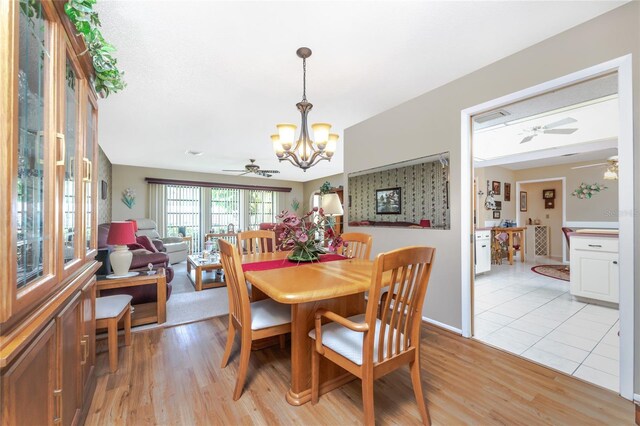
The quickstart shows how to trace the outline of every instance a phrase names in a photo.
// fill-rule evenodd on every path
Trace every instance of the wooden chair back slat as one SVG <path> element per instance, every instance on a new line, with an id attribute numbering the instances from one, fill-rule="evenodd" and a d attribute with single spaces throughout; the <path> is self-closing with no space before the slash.
<path id="1" fill-rule="evenodd" d="M 238 250 L 240 254 L 246 254 L 269 253 L 275 251 L 276 245 L 275 232 L 268 230 L 258 230 L 254 231 L 247 231 L 238 233 L 237 242 Z"/>
<path id="2" fill-rule="evenodd" d="M 235 246 L 225 240 L 219 240 L 221 261 L 224 271 L 227 285 L 229 302 L 230 306 L 229 309 L 235 319 L 243 328 L 246 323 L 250 328 L 251 320 L 250 302 L 244 274 L 241 264 L 240 256 Z"/>
<path id="3" fill-rule="evenodd" d="M 378 364 L 409 349 L 418 348 L 422 308 L 429 280 L 435 249 L 428 247 L 408 247 L 377 255 L 375 262 L 371 288 L 366 313 L 366 321 L 369 325 L 369 330 L 375 330 L 377 313 L 383 287 L 383 275 L 388 278 L 384 282 L 388 287 L 387 297 L 383 298 L 379 329 L 375 332 L 366 333 L 364 345 L 364 363 L 369 362 L 373 365 L 373 355 L 374 341 L 378 340 L 377 357 Z"/>
<path id="4" fill-rule="evenodd" d="M 353 233 L 345 233 L 340 236 L 348 244 L 345 246 L 341 246 L 339 253 L 350 258 L 365 259 L 369 260 L 370 256 L 372 244 L 372 239 L 371 235 L 363 233 L 351 232 Z"/>

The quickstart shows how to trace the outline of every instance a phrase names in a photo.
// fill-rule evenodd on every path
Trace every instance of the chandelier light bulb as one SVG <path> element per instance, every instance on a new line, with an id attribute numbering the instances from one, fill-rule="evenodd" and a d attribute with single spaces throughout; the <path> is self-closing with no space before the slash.
<path id="1" fill-rule="evenodd" d="M 331 158 L 334 154 L 337 146 L 337 142 L 339 138 L 339 135 L 334 133 L 330 133 L 329 136 L 327 144 L 324 152 L 327 156 L 327 157 Z"/>
<path id="2" fill-rule="evenodd" d="M 280 141 L 279 136 L 278 134 L 272 134 L 271 137 L 272 142 L 274 151 L 275 153 L 278 158 L 283 158 L 284 156 L 284 150 Z"/>
<path id="3" fill-rule="evenodd" d="M 289 152 L 293 145 L 295 137 L 296 125 L 285 123 L 277 124 L 276 126 L 278 130 L 279 138 L 280 143 L 284 151 Z"/>
<path id="4" fill-rule="evenodd" d="M 327 144 L 329 137 L 329 132 L 331 128 L 331 124 L 325 123 L 315 123 L 311 125 L 314 135 L 314 139 L 317 147 L 320 151 L 324 150 Z"/>

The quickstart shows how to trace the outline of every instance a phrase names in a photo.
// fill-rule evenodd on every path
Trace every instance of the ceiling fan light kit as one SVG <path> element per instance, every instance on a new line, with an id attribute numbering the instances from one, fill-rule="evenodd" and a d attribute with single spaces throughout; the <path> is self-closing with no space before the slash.
<path id="1" fill-rule="evenodd" d="M 270 136 L 275 154 L 280 161 L 287 160 L 304 171 L 323 160 L 330 161 L 335 152 L 339 135 L 334 133 L 330 133 L 331 124 L 325 123 L 315 123 L 311 125 L 315 141 L 310 138 L 307 125 L 308 114 L 314 106 L 306 99 L 306 59 L 311 56 L 312 52 L 309 48 L 302 47 L 297 50 L 297 56 L 303 59 L 303 96 L 301 101 L 295 105 L 301 114 L 301 125 L 299 138 L 295 141 L 296 125 L 288 123 L 276 124 L 278 133 Z"/>

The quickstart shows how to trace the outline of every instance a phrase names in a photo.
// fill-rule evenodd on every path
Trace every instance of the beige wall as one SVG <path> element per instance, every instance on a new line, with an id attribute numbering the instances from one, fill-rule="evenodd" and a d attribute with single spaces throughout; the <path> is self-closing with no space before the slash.
<path id="1" fill-rule="evenodd" d="M 298 213 L 307 213 L 310 209 L 310 204 L 311 196 L 327 181 L 331 183 L 331 187 L 339 187 L 345 185 L 345 180 L 343 174 L 337 174 L 322 178 L 304 182 L 303 191 L 303 199 L 300 203 L 301 209 Z M 345 202 L 344 207 L 346 211 L 347 206 Z"/>
<path id="2" fill-rule="evenodd" d="M 512 55 L 364 121 L 345 130 L 345 174 L 446 151 L 451 152 L 451 230 L 427 230 L 364 228 L 358 230 L 371 233 L 374 239 L 373 254 L 402 246 L 418 244 L 437 247 L 435 262 L 423 315 L 432 319 L 456 328 L 461 328 L 461 275 L 455 272 L 461 270 L 461 197 L 469 196 L 460 192 L 462 166 L 468 167 L 469 158 L 461 158 L 461 110 L 628 54 L 633 54 L 633 65 L 634 140 L 640 140 L 640 49 L 640 2 L 632 2 L 610 12 Z M 635 150 L 635 186 L 640 189 L 640 150 Z M 640 271 L 636 265 L 636 306 L 640 309 Z M 636 314 L 636 340 L 640 347 L 640 315 Z M 640 215 L 635 215 L 635 226 L 640 230 Z M 640 247 L 640 233 L 635 234 L 636 247 Z M 640 210 L 640 197 L 635 198 L 636 211 Z M 640 385 L 640 368 L 637 369 L 636 383 Z M 640 348 L 636 352 L 640 358 Z"/>
<path id="3" fill-rule="evenodd" d="M 515 197 L 515 172 L 504 167 L 494 166 L 493 167 L 477 168 L 474 172 L 477 182 L 477 190 L 483 192 L 482 196 L 477 195 L 477 227 L 485 227 L 485 221 L 493 221 L 493 210 L 488 210 L 484 207 L 484 203 L 488 194 L 487 187 L 487 179 L 491 187 L 493 181 L 497 181 L 501 183 L 501 194 L 494 196 L 494 200 L 502 202 L 502 207 L 500 220 L 507 219 L 516 220 L 516 215 L 515 206 L 516 202 Z M 511 196 L 510 201 L 505 201 L 504 183 L 511 183 Z"/>
<path id="4" fill-rule="evenodd" d="M 525 226 L 528 224 L 528 219 L 539 220 L 541 225 L 545 225 L 549 227 L 550 246 L 550 256 L 562 259 L 562 246 L 564 237 L 562 231 L 562 205 L 563 201 L 562 184 L 561 180 L 555 181 L 530 183 L 522 184 L 519 190 L 527 192 L 527 212 L 518 212 L 519 219 L 519 223 Z M 555 205 L 553 209 L 545 209 L 545 201 L 542 196 L 543 190 L 555 189 Z M 528 255 L 532 258 L 533 251 L 532 251 L 534 240 L 533 228 L 527 229 Z"/>
<path id="5" fill-rule="evenodd" d="M 112 220 L 120 220 L 147 217 L 147 185 L 145 181 L 146 177 L 200 181 L 207 182 L 230 183 L 249 185 L 288 187 L 292 188 L 291 193 L 286 194 L 284 204 L 288 207 L 294 197 L 301 199 L 303 194 L 303 183 L 297 182 L 257 178 L 237 177 L 226 175 L 212 174 L 129 166 L 113 164 L 112 169 L 112 179 L 113 183 L 112 200 L 113 207 L 112 214 Z M 135 190 L 136 196 L 135 204 L 131 210 L 121 201 L 123 191 L 129 187 Z"/>
<path id="6" fill-rule="evenodd" d="M 582 221 L 593 222 L 618 222 L 617 212 L 618 200 L 618 181 L 608 181 L 603 179 L 605 167 L 594 167 L 575 169 L 573 167 L 592 164 L 606 161 L 606 159 L 592 161 L 522 170 L 517 170 L 515 174 L 516 181 L 522 181 L 561 177 L 566 177 L 566 184 L 567 222 L 578 222 Z M 607 187 L 607 189 L 595 194 L 592 199 L 579 199 L 571 194 L 582 182 L 590 184 L 598 183 Z"/>

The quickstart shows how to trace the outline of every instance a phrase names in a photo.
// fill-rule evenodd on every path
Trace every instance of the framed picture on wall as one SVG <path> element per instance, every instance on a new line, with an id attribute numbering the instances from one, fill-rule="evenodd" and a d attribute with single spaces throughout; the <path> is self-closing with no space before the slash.
<path id="1" fill-rule="evenodd" d="M 492 181 L 492 189 L 494 193 L 494 195 L 501 195 L 501 182 L 497 181 Z"/>
<path id="2" fill-rule="evenodd" d="M 545 209 L 554 209 L 555 207 L 555 200 L 553 199 L 545 199 Z"/>
<path id="3" fill-rule="evenodd" d="M 494 210 L 493 213 L 493 219 L 500 219 L 501 213 L 500 211 Z"/>
<path id="4" fill-rule="evenodd" d="M 501 201 L 495 201 L 495 209 L 493 210 L 502 210 L 502 208 Z"/>
<path id="5" fill-rule="evenodd" d="M 520 211 L 522 212 L 526 212 L 527 210 L 527 192 L 523 191 L 520 191 Z"/>
<path id="6" fill-rule="evenodd" d="M 555 189 L 546 189 L 544 190 L 543 191 L 543 199 L 547 200 L 551 199 L 555 199 Z"/>
<path id="7" fill-rule="evenodd" d="M 381 189 L 376 190 L 376 214 L 401 214 L 401 190 L 400 186 L 395 188 L 391 188 Z"/>
<path id="8" fill-rule="evenodd" d="M 107 198 L 107 193 L 108 191 L 107 182 L 103 180 L 101 182 L 101 198 L 102 200 L 106 200 Z"/>
<path id="9" fill-rule="evenodd" d="M 504 201 L 506 202 L 510 201 L 511 189 L 511 184 L 509 183 L 504 183 Z"/>

